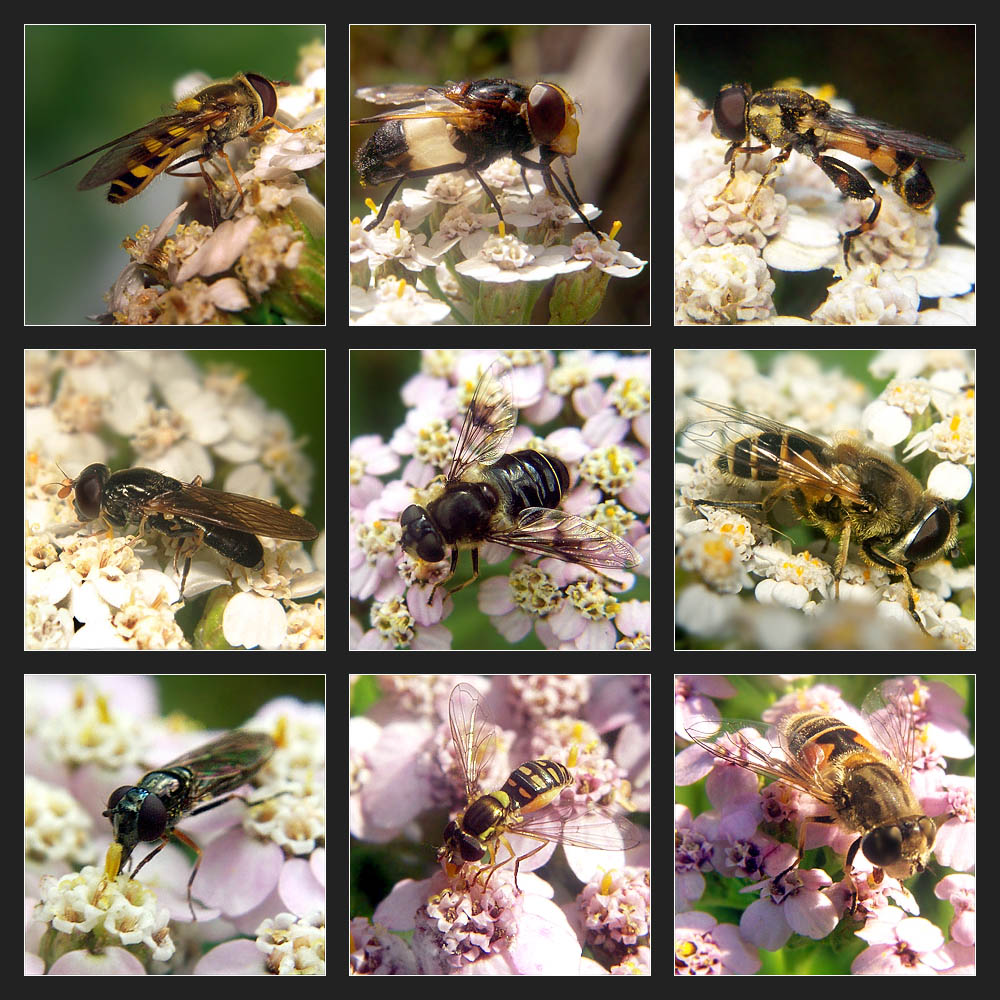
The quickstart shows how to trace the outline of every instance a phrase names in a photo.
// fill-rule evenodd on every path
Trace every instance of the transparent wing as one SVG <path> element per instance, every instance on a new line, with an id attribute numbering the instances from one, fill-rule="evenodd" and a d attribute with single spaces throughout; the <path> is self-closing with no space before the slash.
<path id="1" fill-rule="evenodd" d="M 854 479 L 836 461 L 830 444 L 815 436 L 757 414 L 701 399 L 694 399 L 699 403 L 730 418 L 695 422 L 683 431 L 685 439 L 718 458 L 717 467 L 726 472 L 726 463 L 735 455 L 739 463 L 768 470 L 776 481 L 829 492 L 850 502 L 865 504 L 869 502 Z"/>
<path id="2" fill-rule="evenodd" d="M 454 122 L 481 120 L 481 112 L 464 108 L 447 97 L 443 88 L 398 84 L 393 85 L 366 87 L 357 90 L 354 96 L 375 104 L 405 106 L 349 122 L 353 125 L 404 119 L 446 118 Z"/>
<path id="3" fill-rule="evenodd" d="M 533 813 L 526 814 L 525 821 L 510 829 L 513 835 L 589 849 L 615 851 L 627 850 L 638 845 L 641 839 L 637 828 L 626 818 L 586 804 L 570 800 L 558 800 Z"/>
<path id="4" fill-rule="evenodd" d="M 390 84 L 359 88 L 354 92 L 357 98 L 376 104 L 397 106 L 407 104 L 423 103 L 432 106 L 457 108 L 458 106 L 446 98 L 439 88 L 432 88 L 420 85 L 400 84 Z"/>
<path id="5" fill-rule="evenodd" d="M 901 129 L 875 119 L 859 116 L 831 107 L 821 120 L 807 115 L 808 123 L 826 132 L 834 142 L 843 137 L 859 141 L 869 148 L 876 143 L 919 156 L 941 159 L 965 160 L 965 154 L 951 145 L 921 134 Z"/>
<path id="6" fill-rule="evenodd" d="M 185 112 L 161 117 L 130 134 L 96 149 L 92 153 L 112 146 L 94 165 L 77 186 L 79 190 L 89 190 L 115 179 L 132 169 L 154 160 L 161 161 L 167 153 L 167 165 L 183 153 L 204 145 L 208 129 L 216 127 L 226 119 L 229 112 L 222 110 L 197 113 Z M 65 166 L 91 155 L 87 153 L 73 161 L 69 161 Z"/>
<path id="7" fill-rule="evenodd" d="M 489 540 L 543 556 L 558 558 L 564 561 L 604 568 L 619 569 L 629 568 L 641 562 L 642 558 L 628 542 L 598 524 L 560 510 L 536 507 L 530 507 L 523 510 L 510 530 L 488 535 Z"/>
<path id="8" fill-rule="evenodd" d="M 144 511 L 161 513 L 184 517 L 275 538 L 308 540 L 317 537 L 318 531 L 310 522 L 277 505 L 261 499 L 183 483 L 180 489 L 158 495 L 144 502 Z"/>
<path id="9" fill-rule="evenodd" d="M 485 371 L 479 381 L 467 409 L 448 475 L 448 481 L 458 480 L 464 471 L 476 463 L 487 465 L 493 464 L 505 453 L 516 425 L 516 410 L 513 405 L 510 361 L 504 357 L 498 357 Z"/>
<path id="10" fill-rule="evenodd" d="M 832 802 L 830 792 L 818 783 L 815 772 L 802 765 L 784 743 L 783 737 L 773 727 L 761 722 L 741 719 L 723 719 L 719 720 L 697 720 L 687 727 L 688 737 L 718 759 L 761 775 L 783 781 L 796 787 L 827 805 Z"/>
<path id="11" fill-rule="evenodd" d="M 459 684 L 452 691 L 449 704 L 449 720 L 454 747 L 463 772 L 467 801 L 471 802 L 479 796 L 481 778 L 491 763 L 496 750 L 496 728 L 492 717 L 478 691 L 469 685 Z"/>
<path id="12" fill-rule="evenodd" d="M 914 682 L 900 679 L 892 679 L 884 682 L 869 693 L 862 704 L 862 713 L 881 747 L 901 768 L 905 780 L 909 783 L 913 764 L 917 755 L 917 732 L 919 705 L 919 690 Z"/>
<path id="13" fill-rule="evenodd" d="M 169 762 L 164 767 L 186 767 L 192 772 L 193 778 L 190 793 L 191 803 L 218 796 L 241 786 L 270 758 L 276 747 L 271 737 L 264 733 L 238 730 L 226 734 L 207 744 L 198 747 Z"/>

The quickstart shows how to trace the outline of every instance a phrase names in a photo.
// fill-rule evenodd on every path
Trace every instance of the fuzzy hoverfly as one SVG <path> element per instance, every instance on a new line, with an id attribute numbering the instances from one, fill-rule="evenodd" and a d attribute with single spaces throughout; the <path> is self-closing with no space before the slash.
<path id="1" fill-rule="evenodd" d="M 155 119 L 143 127 L 95 148 L 39 176 L 44 177 L 103 150 L 107 150 L 78 184 L 78 190 L 89 190 L 110 182 L 108 201 L 119 205 L 141 193 L 161 172 L 173 176 L 189 177 L 197 174 L 176 174 L 179 168 L 196 162 L 211 196 L 209 200 L 214 225 L 216 221 L 215 199 L 220 197 L 217 187 L 203 165 L 217 154 L 225 161 L 238 193 L 227 213 L 233 212 L 245 194 L 224 148 L 227 143 L 273 125 L 290 132 L 302 131 L 285 125 L 274 117 L 277 107 L 276 87 L 288 85 L 285 81 L 272 81 L 255 73 L 239 73 L 229 81 L 217 82 L 175 103 L 173 112 Z"/>
<path id="2" fill-rule="evenodd" d="M 901 881 L 926 869 L 938 828 L 928 815 L 911 787 L 912 767 L 918 756 L 916 729 L 924 714 L 927 689 L 915 681 L 894 679 L 881 682 L 864 700 L 860 717 L 845 705 L 836 712 L 856 720 L 848 723 L 828 711 L 787 711 L 768 723 L 729 719 L 695 721 L 687 726 L 687 735 L 693 742 L 719 760 L 776 780 L 817 800 L 825 814 L 816 816 L 814 808 L 781 792 L 779 785 L 771 786 L 762 808 L 767 821 L 778 823 L 804 815 L 799 828 L 797 857 L 773 878 L 772 899 L 777 900 L 802 884 L 786 877 L 801 864 L 812 828 L 825 824 L 830 829 L 820 840 L 846 852 L 844 865 L 846 896 L 852 913 L 857 900 L 858 887 L 852 867 L 860 850 L 872 867 L 872 880 L 877 886 L 885 876 Z"/>
<path id="3" fill-rule="evenodd" d="M 514 859 L 514 889 L 520 865 L 550 844 L 610 852 L 623 852 L 640 844 L 638 831 L 627 819 L 582 800 L 570 792 L 575 780 L 565 765 L 548 759 L 525 762 L 512 772 L 501 789 L 484 795 L 481 783 L 491 764 L 497 747 L 496 726 L 481 694 L 468 684 L 458 684 L 449 698 L 449 720 L 453 746 L 462 775 L 466 805 L 446 827 L 437 858 L 450 878 L 456 877 L 465 863 L 478 863 L 488 854 L 490 860 L 473 875 L 472 885 L 485 875 L 484 887 L 496 871 Z M 539 844 L 520 856 L 509 840 L 520 836 Z M 505 848 L 509 856 L 497 862 L 498 847 Z"/>
<path id="4" fill-rule="evenodd" d="M 626 569 L 643 561 L 631 544 L 599 524 L 555 508 L 569 488 L 569 470 L 560 459 L 531 449 L 505 454 L 516 424 L 509 360 L 502 357 L 493 361 L 480 378 L 466 412 L 446 479 L 433 481 L 400 516 L 401 544 L 409 555 L 429 563 L 440 562 L 451 546 L 450 572 L 436 587 L 455 574 L 460 548 L 471 548 L 473 576 L 450 592 L 454 593 L 475 581 L 479 573 L 479 545 L 492 542 L 596 569 Z"/>
<path id="5" fill-rule="evenodd" d="M 847 434 L 837 436 L 833 445 L 802 431 L 748 411 L 700 399 L 694 400 L 729 419 L 696 422 L 685 429 L 685 438 L 711 455 L 713 468 L 731 486 L 763 485 L 767 492 L 761 501 L 689 499 L 690 505 L 716 507 L 765 517 L 780 499 L 788 499 L 800 518 L 819 527 L 830 539 L 839 536 L 839 548 L 834 567 L 836 597 L 852 538 L 858 543 L 860 555 L 867 564 L 886 568 L 892 580 L 902 580 L 907 592 L 907 610 L 922 631 L 927 632 L 916 610 L 916 595 L 908 571 L 954 550 L 958 518 L 954 504 L 931 493 L 907 470 L 880 451 Z"/>

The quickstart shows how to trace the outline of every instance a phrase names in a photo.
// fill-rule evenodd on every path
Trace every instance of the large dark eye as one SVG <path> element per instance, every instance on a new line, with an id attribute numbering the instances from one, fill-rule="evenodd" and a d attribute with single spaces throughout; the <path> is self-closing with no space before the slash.
<path id="1" fill-rule="evenodd" d="M 545 145 L 552 143 L 561 133 L 566 123 L 566 107 L 564 95 L 554 86 L 547 84 L 537 84 L 530 90 L 528 100 L 529 122 L 534 139 L 540 144 Z"/>
<path id="2" fill-rule="evenodd" d="M 247 80 L 260 96 L 262 103 L 262 114 L 263 118 L 273 117 L 277 106 L 277 98 L 275 88 L 269 80 L 256 74 L 249 73 L 245 75 Z"/>
<path id="3" fill-rule="evenodd" d="M 79 517 L 83 520 L 92 520 L 100 515 L 104 486 L 110 475 L 108 468 L 101 464 L 94 464 L 84 469 L 74 484 L 74 505 Z"/>
<path id="4" fill-rule="evenodd" d="M 713 111 L 714 120 L 717 128 L 722 137 L 734 141 L 746 138 L 746 125 L 745 116 L 747 101 L 747 95 L 743 86 L 735 85 L 724 89 L 719 93 L 714 102 Z"/>
<path id="5" fill-rule="evenodd" d="M 426 562 L 440 562 L 444 557 L 444 547 L 442 538 L 425 510 L 417 505 L 410 505 L 403 512 L 399 520 L 402 528 L 401 545 L 407 553 Z"/>
<path id="6" fill-rule="evenodd" d="M 943 547 L 951 532 L 953 518 L 951 510 L 945 503 L 938 503 L 925 519 L 906 549 L 906 558 L 914 562 L 924 561 L 936 553 Z"/>
<path id="7" fill-rule="evenodd" d="M 902 851 L 903 833 L 897 825 L 879 827 L 864 838 L 862 848 L 865 855 L 873 864 L 883 868 L 889 867 L 900 860 Z"/>
<path id="8" fill-rule="evenodd" d="M 117 804 L 121 799 L 133 786 L 121 786 L 111 793 L 108 800 L 108 812 L 112 811 Z M 103 815 L 109 814 L 107 812 L 102 814 Z"/>
<path id="9" fill-rule="evenodd" d="M 165 830 L 167 819 L 167 811 L 161 800 L 157 796 L 150 794 L 145 797 L 139 810 L 137 828 L 138 836 L 141 841 L 150 841 L 160 838 Z"/>

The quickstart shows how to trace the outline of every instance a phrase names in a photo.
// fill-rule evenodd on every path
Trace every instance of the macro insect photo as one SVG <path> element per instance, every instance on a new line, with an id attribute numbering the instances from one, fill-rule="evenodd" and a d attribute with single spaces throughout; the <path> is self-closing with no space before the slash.
<path id="1" fill-rule="evenodd" d="M 313 238 L 323 234 L 322 205 L 307 182 L 324 159 L 325 114 L 318 96 L 324 93 L 322 26 L 246 30 L 234 25 L 64 26 L 35 25 L 26 29 L 26 213 L 26 312 L 30 322 L 137 321 L 168 323 L 206 323 L 237 311 L 250 324 L 277 315 L 306 322 L 318 315 L 302 285 L 313 295 L 322 261 Z M 270 249 L 269 269 L 260 269 L 261 254 L 243 238 L 250 228 Z M 276 290 L 290 284 L 288 271 L 300 278 L 295 290 L 279 302 Z M 51 295 L 50 273 L 60 274 L 61 295 Z M 276 223 L 297 234 L 283 245 Z M 221 283 L 197 305 L 196 290 Z M 141 67 L 122 56 L 142 52 Z M 231 266 L 243 256 L 242 269 Z"/>
<path id="2" fill-rule="evenodd" d="M 905 375 L 898 367 L 905 357 L 864 352 L 748 352 L 743 356 L 708 351 L 686 353 L 681 359 L 692 395 L 679 397 L 677 420 L 677 498 L 678 638 L 683 643 L 705 636 L 787 648 L 826 648 L 834 641 L 874 648 L 973 648 L 976 618 L 964 592 L 973 584 L 974 541 L 975 397 L 974 358 L 963 351 L 941 356 L 926 371 L 921 355 L 907 355 Z M 755 359 L 772 370 L 749 375 Z M 757 601 L 745 603 L 735 597 L 745 592 Z M 834 623 L 848 632 L 830 633 Z"/>
<path id="3" fill-rule="evenodd" d="M 35 974 L 78 975 L 192 974 L 201 971 L 213 947 L 242 938 L 255 940 L 254 954 L 228 957 L 226 971 L 229 975 L 318 973 L 325 954 L 323 854 L 325 847 L 325 691 L 323 679 L 290 674 L 164 677 L 117 674 L 109 677 L 44 675 L 25 681 L 25 896 L 35 904 L 26 938 L 26 967 Z"/>
<path id="4" fill-rule="evenodd" d="M 675 793 L 682 808 L 676 820 L 677 936 L 684 969 L 705 973 L 714 945 L 736 930 L 743 948 L 727 948 L 729 973 L 893 973 L 913 967 L 957 973 L 975 960 L 958 920 L 974 888 L 975 820 L 974 745 L 970 739 L 974 699 L 974 679 L 964 675 L 895 678 L 882 675 L 829 675 L 783 682 L 751 675 L 678 675 L 675 679 Z M 933 934 L 917 943 L 919 925 Z"/>
<path id="5" fill-rule="evenodd" d="M 250 648 L 292 644 L 303 650 L 325 642 L 322 562 L 323 356 L 321 352 L 64 353 L 37 351 L 26 356 L 26 464 L 25 495 L 27 591 L 26 647 L 31 648 Z"/>
<path id="6" fill-rule="evenodd" d="M 648 25 L 438 26 L 351 25 L 351 321 L 378 325 L 395 314 L 424 325 L 449 320 L 516 323 L 640 323 L 649 320 L 649 29 Z M 406 270 L 395 273 L 386 260 L 406 261 Z"/>
<path id="7" fill-rule="evenodd" d="M 927 323 L 942 313 L 961 325 L 975 322 L 975 28 L 762 26 L 740 28 L 686 27 L 677 30 L 678 84 L 675 103 L 676 219 L 675 308 L 679 322 L 703 325 L 756 321 L 788 323 L 802 320 L 831 325 Z M 886 86 L 886 80 L 905 80 L 904 86 Z"/>
<path id="8" fill-rule="evenodd" d="M 385 677 L 361 679 L 355 684 L 353 703 L 366 716 L 352 718 L 352 755 L 358 774 L 352 792 L 353 932 L 359 964 L 363 961 L 369 937 L 383 935 L 382 922 L 397 932 L 417 929 L 410 971 L 444 975 L 476 963 L 495 974 L 579 974 L 581 958 L 642 971 L 648 939 L 648 832 L 643 814 L 649 802 L 648 747 L 649 679 L 641 675 L 463 677 Z M 402 758 L 410 761 L 409 793 L 400 797 L 386 773 Z M 573 900 L 590 915 L 583 921 L 565 920 Z M 598 892 L 603 916 L 589 911 Z"/>
<path id="9" fill-rule="evenodd" d="M 524 640 L 533 629 L 542 648 L 556 648 L 561 641 L 643 646 L 642 547 L 646 537 L 639 517 L 647 510 L 648 453 L 642 444 L 649 412 L 649 359 L 646 353 L 549 354 L 545 352 L 425 352 L 421 370 L 401 389 L 404 400 L 413 405 L 401 429 L 388 435 L 397 454 L 392 469 L 406 463 L 401 478 L 388 484 L 378 499 L 358 490 L 369 509 L 352 511 L 357 550 L 352 555 L 352 592 L 360 603 L 381 588 L 375 620 L 384 636 L 372 632 L 366 640 L 419 648 L 433 636 L 445 639 L 454 611 L 474 601 L 480 612 L 469 621 L 482 623 L 482 612 L 495 618 L 495 629 L 510 641 Z M 377 484 L 361 475 L 366 461 L 387 461 L 375 451 L 375 441 L 366 436 L 354 449 L 358 483 Z M 584 622 L 580 600 L 602 602 L 605 611 Z M 517 418 L 519 408 L 535 415 L 537 424 L 557 423 L 547 434 Z M 497 575 L 487 572 L 487 565 L 508 560 L 512 549 L 518 557 Z M 493 643 L 480 628 L 478 635 L 456 641 Z M 588 438 L 577 424 L 586 419 L 595 430 Z M 368 352 L 352 352 L 352 362 L 363 363 Z M 618 598 L 639 586 L 637 597 Z"/>

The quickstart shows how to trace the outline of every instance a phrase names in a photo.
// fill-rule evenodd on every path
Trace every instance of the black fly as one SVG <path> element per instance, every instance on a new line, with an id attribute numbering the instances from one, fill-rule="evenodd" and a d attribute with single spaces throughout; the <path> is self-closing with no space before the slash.
<path id="1" fill-rule="evenodd" d="M 201 862 L 202 852 L 192 840 L 174 827 L 183 817 L 197 815 L 240 796 L 229 794 L 249 781 L 273 755 L 275 745 L 271 737 L 264 733 L 236 730 L 193 750 L 158 769 L 145 774 L 135 786 L 121 786 L 110 795 L 107 809 L 101 814 L 111 820 L 114 842 L 121 847 L 121 857 L 116 865 L 118 869 L 127 862 L 138 843 L 160 839 L 161 843 L 137 865 L 130 878 L 135 878 L 142 867 L 165 847 L 172 836 L 193 849 L 198 855 L 188 882 L 187 895 L 193 919 L 197 920 L 191 898 L 191 888 Z"/>
<path id="2" fill-rule="evenodd" d="M 193 554 L 202 542 L 243 567 L 259 568 L 263 560 L 263 548 L 256 535 L 293 540 L 310 540 L 317 537 L 317 529 L 307 520 L 265 500 L 203 487 L 198 476 L 188 485 L 151 469 L 135 468 L 111 473 L 107 466 L 97 463 L 85 468 L 75 480 L 65 479 L 58 494 L 63 499 L 74 489 L 74 507 L 80 520 L 91 521 L 100 516 L 111 526 L 122 528 L 137 522 L 141 529 L 146 523 L 170 537 L 182 540 L 178 552 L 185 542 L 189 543 L 180 589 L 182 597 Z"/>

